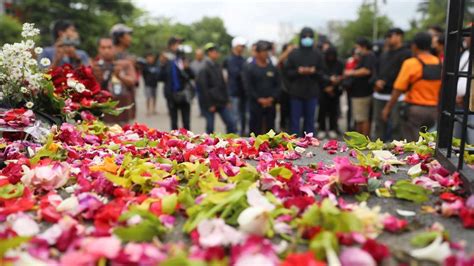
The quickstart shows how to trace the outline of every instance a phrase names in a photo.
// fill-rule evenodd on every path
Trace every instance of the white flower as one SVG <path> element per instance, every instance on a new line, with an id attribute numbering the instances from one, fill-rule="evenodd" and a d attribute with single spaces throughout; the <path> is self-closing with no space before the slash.
<path id="1" fill-rule="evenodd" d="M 33 102 L 27 102 L 25 105 L 25 107 L 29 109 L 33 108 L 34 104 Z"/>
<path id="2" fill-rule="evenodd" d="M 33 37 L 39 34 L 40 33 L 39 29 L 34 28 L 34 24 L 32 23 L 24 23 L 23 26 L 22 32 L 21 34 L 24 38 Z"/>
<path id="3" fill-rule="evenodd" d="M 77 82 L 75 86 L 75 90 L 79 93 L 83 93 L 86 89 L 86 86 L 85 88 L 84 84 Z"/>
<path id="4" fill-rule="evenodd" d="M 217 218 L 210 220 L 204 220 L 198 225 L 197 229 L 199 233 L 199 243 L 204 247 L 226 246 L 231 245 L 235 245 L 241 242 L 243 238 L 242 234 L 236 230 L 232 227 L 226 224 L 224 220 L 219 218 Z"/>
<path id="5" fill-rule="evenodd" d="M 264 235 L 269 228 L 269 221 L 270 217 L 269 213 L 275 209 L 275 206 L 269 202 L 267 198 L 261 194 L 257 188 L 252 188 L 247 191 L 247 200 L 250 206 L 250 207 L 241 212 L 238 218 L 238 221 L 241 231 L 251 234 Z"/>
<path id="6" fill-rule="evenodd" d="M 27 94 L 28 90 L 26 87 L 21 87 L 20 90 L 20 92 L 25 94 L 26 92 Z"/>
<path id="7" fill-rule="evenodd" d="M 273 260 L 262 254 L 250 254 L 243 256 L 237 260 L 236 264 L 234 265 L 239 266 L 257 265 L 262 266 L 274 266 L 275 264 Z"/>
<path id="8" fill-rule="evenodd" d="M 40 54 L 43 52 L 43 48 L 41 47 L 36 47 L 34 50 L 35 53 L 39 55 Z"/>
<path id="9" fill-rule="evenodd" d="M 74 213 L 75 210 L 76 212 L 79 206 L 79 202 L 76 196 L 72 196 L 62 201 L 56 208 L 57 211 L 59 212 L 63 212 Z"/>
<path id="10" fill-rule="evenodd" d="M 412 250 L 410 253 L 410 255 L 418 259 L 427 260 L 433 261 L 441 264 L 445 259 L 447 257 L 451 255 L 451 251 L 448 242 L 443 242 L 442 236 L 440 234 L 431 244 L 425 247 L 420 249 Z"/>
<path id="11" fill-rule="evenodd" d="M 12 225 L 12 230 L 16 232 L 19 236 L 24 236 L 28 237 L 29 236 L 33 236 L 38 234 L 40 230 L 38 225 L 33 219 L 26 215 L 22 215 L 15 219 L 15 220 Z"/>
<path id="12" fill-rule="evenodd" d="M 33 66 L 37 65 L 37 61 L 34 59 L 29 59 L 28 61 L 28 65 Z"/>
<path id="13" fill-rule="evenodd" d="M 45 66 L 45 67 L 50 65 L 51 63 L 51 61 L 47 58 L 43 58 L 40 60 L 40 64 L 43 66 Z"/>

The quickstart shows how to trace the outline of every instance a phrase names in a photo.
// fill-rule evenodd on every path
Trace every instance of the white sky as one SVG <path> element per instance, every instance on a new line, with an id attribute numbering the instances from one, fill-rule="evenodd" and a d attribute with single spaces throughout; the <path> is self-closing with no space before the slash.
<path id="1" fill-rule="evenodd" d="M 205 16 L 218 16 L 222 18 L 229 33 L 234 36 L 240 35 L 252 41 L 263 39 L 284 42 L 287 37 L 292 35 L 291 31 L 298 31 L 303 26 L 308 26 L 318 29 L 325 29 L 328 21 L 333 20 L 349 20 L 355 18 L 362 0 L 252 0 L 166 0 L 133 0 L 137 5 L 147 11 L 154 17 L 167 17 L 172 18 L 174 22 L 190 23 L 198 20 Z M 396 26 L 407 29 L 409 25 L 409 21 L 417 16 L 416 9 L 419 0 L 386 0 L 386 5 L 379 1 L 379 14 L 387 15 L 393 21 Z"/>

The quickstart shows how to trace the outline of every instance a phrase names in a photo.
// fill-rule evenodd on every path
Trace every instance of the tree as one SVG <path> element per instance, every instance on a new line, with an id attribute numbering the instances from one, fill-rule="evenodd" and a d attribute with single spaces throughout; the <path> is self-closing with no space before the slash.
<path id="1" fill-rule="evenodd" d="M 424 0 L 418 4 L 417 11 L 423 15 L 420 21 L 417 26 L 419 26 L 418 30 L 422 30 L 428 28 L 429 26 L 436 25 L 444 26 L 446 22 L 447 14 L 448 1 L 444 0 Z M 473 17 L 474 9 L 474 1 L 465 1 L 466 7 L 464 11 L 464 20 L 465 24 L 472 21 Z"/>
<path id="2" fill-rule="evenodd" d="M 128 0 L 115 1 L 113 0 L 63 0 L 59 1 L 49 0 L 22 0 L 15 7 L 21 15 L 20 19 L 24 22 L 29 22 L 34 23 L 41 31 L 41 36 L 40 45 L 45 46 L 52 44 L 51 27 L 55 20 L 64 19 L 70 20 L 75 23 L 80 34 L 82 43 L 81 48 L 93 54 L 96 50 L 96 46 L 97 38 L 109 34 L 109 30 L 113 24 L 120 22 L 125 23 L 131 23 L 139 15 L 134 5 Z"/>
<path id="3" fill-rule="evenodd" d="M 371 4 L 364 2 L 359 8 L 358 12 L 358 16 L 356 20 L 346 22 L 339 25 L 335 27 L 339 37 L 336 43 L 339 49 L 342 54 L 348 54 L 353 45 L 355 40 L 359 37 L 365 37 L 372 40 L 373 30 L 373 25 L 374 13 Z M 388 17 L 384 15 L 385 16 L 379 16 L 375 19 L 377 19 L 378 28 L 377 32 L 377 36 L 382 36 L 392 27 L 393 23 Z"/>
<path id="4" fill-rule="evenodd" d="M 0 16 L 0 46 L 4 44 L 5 43 L 12 43 L 20 40 L 21 38 L 22 25 L 21 24 L 18 20 L 13 17 L 6 15 L 2 15 L 4 16 Z"/>

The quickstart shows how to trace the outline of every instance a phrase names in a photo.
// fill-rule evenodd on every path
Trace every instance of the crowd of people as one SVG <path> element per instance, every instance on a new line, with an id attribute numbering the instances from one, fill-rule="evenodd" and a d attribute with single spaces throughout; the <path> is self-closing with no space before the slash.
<path id="1" fill-rule="evenodd" d="M 145 87 L 147 115 L 156 115 L 157 84 L 162 82 L 172 129 L 184 128 L 191 129 L 191 104 L 196 99 L 199 106 L 200 114 L 206 121 L 206 133 L 213 133 L 216 113 L 220 116 L 225 125 L 227 133 L 236 133 L 243 136 L 265 133 L 272 129 L 276 131 L 287 131 L 293 134 L 315 133 L 319 139 L 337 138 L 341 133 L 339 120 L 343 115 L 343 94 L 347 100 L 347 130 L 355 130 L 363 134 L 386 141 L 393 139 L 417 140 L 419 130 L 430 130 L 436 126 L 438 113 L 437 108 L 441 86 L 441 75 L 444 57 L 444 38 L 442 29 L 435 26 L 416 34 L 412 40 L 405 40 L 403 30 L 394 27 L 385 34 L 383 42 L 373 44 L 367 38 L 361 37 L 355 40 L 352 54 L 345 62 L 341 59 L 335 46 L 326 39 L 315 44 L 315 32 L 307 26 L 300 31 L 297 45 L 289 43 L 284 45 L 277 56 L 275 43 L 261 40 L 249 46 L 245 37 L 235 37 L 232 41 L 230 54 L 223 57 L 217 44 L 211 42 L 195 50 L 193 61 L 183 48 L 184 39 L 172 36 L 168 41 L 166 50 L 160 53 L 150 52 L 139 59 L 128 52 L 132 42 L 132 29 L 122 24 L 113 25 L 109 35 L 99 38 L 97 56 L 90 60 L 86 52 L 78 49 L 79 37 L 73 23 L 66 21 L 58 21 L 53 29 L 55 43 L 50 47 L 46 48 L 40 58 L 46 57 L 50 59 L 53 67 L 64 64 L 81 65 L 91 65 L 94 73 L 104 90 L 109 90 L 122 106 L 133 106 L 117 117 L 108 116 L 104 118 L 106 122 L 124 124 L 132 122 L 136 115 L 135 98 L 139 81 L 143 77 Z M 471 40 L 465 38 L 459 70 L 463 71 L 467 65 Z M 458 104 L 462 105 L 462 97 L 465 93 L 465 80 L 459 79 L 458 92 Z M 474 142 L 474 133 L 470 130 L 468 141 Z"/>

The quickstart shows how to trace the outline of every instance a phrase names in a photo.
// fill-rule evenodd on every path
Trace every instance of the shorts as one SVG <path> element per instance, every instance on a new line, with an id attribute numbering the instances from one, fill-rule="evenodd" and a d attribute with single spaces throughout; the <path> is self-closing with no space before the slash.
<path id="1" fill-rule="evenodd" d="M 362 122 L 369 121 L 370 117 L 370 110 L 371 106 L 372 96 L 369 96 L 365 97 L 356 97 L 351 98 L 352 108 L 352 116 L 355 122 Z"/>
<path id="2" fill-rule="evenodd" d="M 145 92 L 146 98 L 156 98 L 157 94 L 157 87 L 145 86 Z"/>

